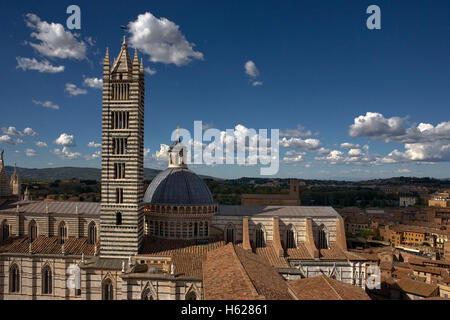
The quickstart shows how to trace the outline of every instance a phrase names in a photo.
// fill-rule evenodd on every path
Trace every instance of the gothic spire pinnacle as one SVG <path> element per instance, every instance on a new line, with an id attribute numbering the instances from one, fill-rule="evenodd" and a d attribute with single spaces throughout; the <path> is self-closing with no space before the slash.
<path id="1" fill-rule="evenodd" d="M 107 65 L 105 64 L 109 65 L 110 63 L 109 53 L 109 49 L 107 46 L 106 51 L 106 56 L 105 54 L 104 64 Z"/>
<path id="2" fill-rule="evenodd" d="M 133 62 L 133 66 L 139 66 L 139 61 L 137 47 L 135 50 Z M 134 67 L 133 68 L 134 70 Z"/>
<path id="3" fill-rule="evenodd" d="M 140 68 L 140 72 L 143 73 L 144 73 L 144 67 L 143 60 L 141 57 Z"/>

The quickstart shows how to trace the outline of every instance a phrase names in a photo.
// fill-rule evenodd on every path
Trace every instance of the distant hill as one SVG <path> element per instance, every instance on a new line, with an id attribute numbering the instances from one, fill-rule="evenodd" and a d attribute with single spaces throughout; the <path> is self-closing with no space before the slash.
<path id="1" fill-rule="evenodd" d="M 435 186 L 446 185 L 450 183 L 449 179 L 438 179 L 426 177 L 422 178 L 414 177 L 395 177 L 387 179 L 378 179 L 366 181 L 360 181 L 359 184 L 376 185 L 414 185 L 431 186 Z"/>
<path id="2" fill-rule="evenodd" d="M 96 168 L 87 168 L 65 167 L 59 168 L 33 169 L 17 168 L 18 174 L 21 179 L 30 180 L 59 180 L 70 179 L 74 178 L 82 180 L 95 180 L 99 181 L 101 177 L 101 170 Z M 151 180 L 162 171 L 159 170 L 144 168 L 144 180 Z M 10 178 L 13 172 L 14 168 L 6 165 L 6 170 Z"/>

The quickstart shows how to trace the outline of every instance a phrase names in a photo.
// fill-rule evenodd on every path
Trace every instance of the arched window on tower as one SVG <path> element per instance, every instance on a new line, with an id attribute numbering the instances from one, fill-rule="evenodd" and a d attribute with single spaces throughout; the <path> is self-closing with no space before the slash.
<path id="1" fill-rule="evenodd" d="M 286 232 L 286 248 L 289 249 L 293 248 L 297 248 L 296 233 L 294 227 L 291 225 L 289 225 Z"/>
<path id="2" fill-rule="evenodd" d="M 88 229 L 88 243 L 92 245 L 96 244 L 97 242 L 97 230 L 96 223 L 93 221 L 89 224 Z"/>
<path id="3" fill-rule="evenodd" d="M 31 243 L 35 241 L 37 237 L 37 225 L 34 219 L 29 223 L 28 230 L 29 239 Z"/>
<path id="4" fill-rule="evenodd" d="M 10 228 L 7 221 L 3 221 L 1 226 L 2 236 L 2 240 L 7 240 L 9 238 L 10 234 Z"/>
<path id="5" fill-rule="evenodd" d="M 12 293 L 19 293 L 20 291 L 20 276 L 19 269 L 17 265 L 18 264 L 12 264 L 9 270 L 9 292 Z"/>
<path id="6" fill-rule="evenodd" d="M 197 295 L 195 292 L 195 291 L 192 290 L 188 292 L 185 297 L 185 300 L 198 300 Z"/>
<path id="7" fill-rule="evenodd" d="M 64 244 L 67 239 L 67 227 L 65 222 L 63 221 L 59 224 L 58 233 L 58 239 L 60 244 Z"/>
<path id="8" fill-rule="evenodd" d="M 52 294 L 52 284 L 53 286 L 52 277 L 52 271 L 50 267 L 51 266 L 46 265 L 42 270 L 42 294 Z"/>
<path id="9" fill-rule="evenodd" d="M 143 292 L 141 296 L 141 299 L 144 300 L 155 300 L 155 298 L 152 293 L 150 289 L 148 288 L 146 288 Z"/>
<path id="10" fill-rule="evenodd" d="M 231 224 L 227 226 L 225 232 L 225 240 L 228 245 L 228 243 L 232 243 L 234 244 L 236 240 L 235 237 L 235 227 Z"/>
<path id="11" fill-rule="evenodd" d="M 328 249 L 328 242 L 326 229 L 324 225 L 322 225 L 319 227 L 318 234 L 318 249 Z"/>
<path id="12" fill-rule="evenodd" d="M 262 248 L 266 247 L 265 237 L 265 233 L 262 225 L 258 225 L 256 228 L 255 235 L 255 244 L 257 248 Z"/>
<path id="13" fill-rule="evenodd" d="M 114 294 L 113 296 L 114 288 L 112 282 L 110 279 L 105 279 L 102 286 L 102 299 L 105 300 L 114 300 Z"/>

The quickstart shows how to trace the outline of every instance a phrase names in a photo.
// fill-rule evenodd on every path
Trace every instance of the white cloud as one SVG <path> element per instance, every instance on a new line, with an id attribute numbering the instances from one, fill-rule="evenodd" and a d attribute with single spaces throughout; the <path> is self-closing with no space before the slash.
<path id="1" fill-rule="evenodd" d="M 310 150 L 312 151 L 319 150 L 321 146 L 321 144 L 320 140 L 314 139 L 308 139 L 304 140 L 300 138 L 294 138 L 286 139 L 288 138 L 283 138 L 280 142 L 281 147 L 290 148 L 301 149 Z"/>
<path id="2" fill-rule="evenodd" d="M 312 136 L 312 132 L 310 130 L 306 130 L 302 125 L 298 125 L 297 129 L 288 129 L 284 131 L 280 132 L 280 136 L 285 137 L 289 137 L 300 138 Z"/>
<path id="3" fill-rule="evenodd" d="M 335 163 L 343 159 L 344 155 L 344 153 L 340 151 L 336 150 L 334 150 L 330 152 L 326 159 L 332 163 Z"/>
<path id="4" fill-rule="evenodd" d="M 355 149 L 360 148 L 360 145 L 358 144 L 346 143 L 342 143 L 340 147 L 342 148 L 340 149 Z"/>
<path id="5" fill-rule="evenodd" d="M 151 12 L 147 12 L 138 16 L 136 21 L 133 21 L 128 24 L 128 29 L 131 35 L 130 40 L 131 46 L 140 50 L 150 56 L 150 61 L 157 63 L 174 64 L 178 66 L 186 65 L 194 59 L 203 60 L 203 53 L 194 51 L 194 44 L 187 41 L 185 37 L 181 32 L 179 26 L 173 22 L 165 18 L 158 19 Z"/>
<path id="6" fill-rule="evenodd" d="M 2 128 L 2 132 L 6 135 L 13 136 L 23 136 L 23 133 L 21 132 L 13 126 L 11 126 L 7 128 Z"/>
<path id="7" fill-rule="evenodd" d="M 30 136 L 36 137 L 39 135 L 31 128 L 28 127 L 24 129 L 24 134 Z"/>
<path id="8" fill-rule="evenodd" d="M 264 83 L 260 81 L 256 81 L 251 84 L 255 87 L 260 86 L 262 86 Z"/>
<path id="9" fill-rule="evenodd" d="M 245 73 L 251 77 L 253 78 L 257 78 L 260 74 L 260 73 L 256 65 L 253 61 L 249 60 L 251 61 L 246 62 L 244 67 L 245 69 Z"/>
<path id="10" fill-rule="evenodd" d="M 304 156 L 307 154 L 304 152 L 299 152 L 291 150 L 285 153 L 285 157 L 283 158 L 283 162 L 287 164 L 293 164 L 297 163 L 305 161 L 304 160 Z"/>
<path id="11" fill-rule="evenodd" d="M 29 59 L 31 58 L 17 57 L 16 59 L 18 64 L 16 69 L 22 69 L 23 71 L 32 70 L 37 71 L 41 73 L 59 73 L 64 71 L 65 70 L 65 66 L 56 66 L 52 65 L 49 61 L 45 60 L 41 61 L 37 61 L 35 58 Z"/>
<path id="12" fill-rule="evenodd" d="M 44 148 L 48 147 L 47 143 L 40 141 L 38 142 L 36 142 L 36 146 L 43 148 Z"/>
<path id="13" fill-rule="evenodd" d="M 153 157 L 156 161 L 164 161 L 168 162 L 169 160 L 169 146 L 164 144 L 161 144 L 160 146 L 160 150 L 155 153 Z"/>
<path id="14" fill-rule="evenodd" d="M 67 83 L 65 87 L 65 92 L 67 92 L 70 96 L 74 96 L 83 95 L 87 94 L 87 90 L 78 88 L 75 84 Z"/>
<path id="15" fill-rule="evenodd" d="M 404 173 L 408 174 L 406 173 L 411 173 L 411 170 L 407 169 L 400 169 L 396 172 L 406 174 Z"/>
<path id="16" fill-rule="evenodd" d="M 4 136 L 0 136 L 0 144 L 6 144 L 15 145 L 23 143 L 23 140 L 19 139 L 14 139 L 12 138 L 8 135 L 2 135 Z"/>
<path id="17" fill-rule="evenodd" d="M 50 101 L 46 101 L 42 102 L 41 101 L 33 100 L 33 103 L 37 105 L 54 110 L 59 110 L 60 108 L 59 106 Z"/>
<path id="18" fill-rule="evenodd" d="M 65 133 L 62 133 L 59 138 L 55 140 L 54 144 L 59 145 L 65 147 L 75 147 L 76 145 L 75 139 L 73 135 L 69 135 Z"/>
<path id="19" fill-rule="evenodd" d="M 152 75 L 158 74 L 157 73 L 157 71 L 153 69 L 149 68 L 151 67 L 146 67 L 144 70 L 147 74 Z"/>
<path id="20" fill-rule="evenodd" d="M 91 148 L 101 148 L 102 146 L 102 144 L 97 143 L 93 142 L 89 142 L 88 147 Z"/>
<path id="21" fill-rule="evenodd" d="M 351 137 L 366 137 L 374 139 L 389 139 L 400 136 L 405 134 L 405 129 L 403 125 L 405 120 L 399 117 L 386 118 L 380 113 L 367 112 L 365 116 L 360 116 L 354 119 L 354 124 L 350 126 L 349 133 Z"/>
<path id="22" fill-rule="evenodd" d="M 91 88 L 102 89 L 103 85 L 103 79 L 93 78 L 85 78 L 83 84 L 84 82 L 84 85 L 89 87 Z"/>
<path id="23" fill-rule="evenodd" d="M 396 117 L 386 118 L 381 113 L 369 113 L 365 116 L 361 116 L 355 119 L 355 123 L 350 128 L 350 135 L 354 137 L 367 137 L 376 140 L 383 139 L 386 143 L 394 141 L 404 144 L 404 151 L 396 149 L 383 158 L 379 159 L 379 163 L 393 163 L 406 162 L 429 163 L 450 161 L 450 122 L 442 122 L 435 126 L 428 123 L 421 123 L 407 128 L 404 126 L 405 118 Z M 370 146 L 364 146 L 367 152 Z"/>
<path id="24" fill-rule="evenodd" d="M 150 158 L 151 156 L 151 149 L 149 148 L 144 148 L 144 159 L 146 159 L 146 160 Z"/>
<path id="25" fill-rule="evenodd" d="M 71 152 L 68 147 L 64 147 L 61 149 L 54 149 L 53 152 L 54 154 L 59 156 L 60 158 L 65 159 L 72 160 L 77 159 L 81 157 L 81 153 L 77 152 Z"/>
<path id="26" fill-rule="evenodd" d="M 361 149 L 350 149 L 348 153 L 349 156 L 354 157 L 358 157 L 363 155 L 363 153 Z"/>
<path id="27" fill-rule="evenodd" d="M 32 149 L 26 149 L 25 153 L 27 157 L 33 157 L 37 155 L 36 151 Z"/>
<path id="28" fill-rule="evenodd" d="M 77 37 L 69 31 L 65 31 L 63 24 L 43 22 L 36 14 L 28 13 L 25 20 L 27 26 L 33 30 L 31 37 L 37 40 L 39 43 L 29 42 L 29 44 L 41 54 L 45 56 L 53 58 L 82 60 L 86 58 L 86 46 L 84 42 L 77 40 Z"/>
<path id="29" fill-rule="evenodd" d="M 405 144 L 405 151 L 399 151 L 396 149 L 383 159 L 383 163 L 413 162 L 439 162 L 450 161 L 450 142 L 444 143 L 438 140 L 432 143 L 423 143 Z"/>
<path id="30" fill-rule="evenodd" d="M 89 161 L 89 160 L 93 160 L 101 158 L 102 152 L 103 151 L 96 151 L 94 154 L 85 156 L 85 159 Z"/>

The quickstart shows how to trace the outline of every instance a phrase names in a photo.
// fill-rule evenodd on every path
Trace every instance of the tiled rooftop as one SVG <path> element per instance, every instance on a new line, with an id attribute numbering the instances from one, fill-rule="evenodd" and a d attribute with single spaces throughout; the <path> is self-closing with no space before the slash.
<path id="1" fill-rule="evenodd" d="M 323 275 L 320 276 L 292 281 L 287 282 L 289 286 L 299 300 L 370 300 L 370 299 L 363 289 L 329 278 Z"/>
<path id="2" fill-rule="evenodd" d="M 78 212 L 81 214 L 96 215 L 100 216 L 100 210 L 101 208 L 100 203 L 88 202 L 61 202 L 31 201 L 20 201 L 6 204 L 0 207 L 0 214 L 5 213 L 16 213 L 18 208 L 20 213 L 33 214 L 42 214 L 47 212 L 47 207 L 49 213 L 58 214 L 75 214 L 78 207 Z"/>
<path id="3" fill-rule="evenodd" d="M 51 237 L 39 236 L 32 244 L 32 254 L 42 254 L 57 255 L 62 254 L 62 246 L 59 242 L 57 237 Z M 94 255 L 95 251 L 95 245 L 88 244 L 87 238 L 69 238 L 65 240 L 64 249 L 65 255 Z M 0 243 L 0 253 L 28 254 L 30 245 L 29 239 L 26 237 L 14 237 Z"/>
<path id="4" fill-rule="evenodd" d="M 321 217 L 340 218 L 339 214 L 331 207 L 314 207 L 292 206 L 229 206 L 225 205 L 219 207 L 219 211 L 218 215 L 227 216 L 263 216 L 272 217 L 276 216 L 279 217 Z"/>
<path id="5" fill-rule="evenodd" d="M 404 292 L 424 297 L 429 297 L 435 292 L 438 287 L 437 285 L 433 285 L 429 284 L 419 281 L 407 278 L 403 278 L 397 281 L 397 286 Z"/>
<path id="6" fill-rule="evenodd" d="M 287 284 L 279 274 L 276 269 L 267 264 L 265 260 L 257 255 L 231 244 L 213 251 L 209 252 L 203 268 L 204 294 L 206 300 L 257 300 L 261 299 L 274 300 L 290 300 L 293 298 L 289 295 Z"/>

